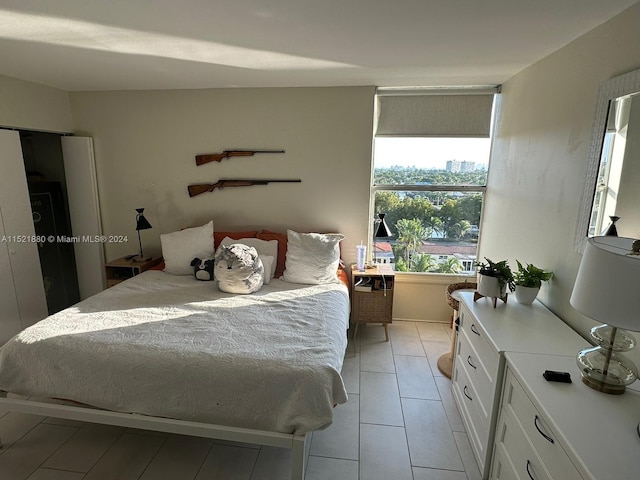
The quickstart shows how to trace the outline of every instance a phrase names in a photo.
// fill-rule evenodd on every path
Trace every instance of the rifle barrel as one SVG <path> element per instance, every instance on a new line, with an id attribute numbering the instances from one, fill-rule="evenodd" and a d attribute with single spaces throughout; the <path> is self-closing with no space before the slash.
<path id="1" fill-rule="evenodd" d="M 224 150 L 225 153 L 235 153 L 239 152 L 250 153 L 285 153 L 285 151 L 283 150 L 262 150 L 240 149 L 227 149 L 229 150 Z"/>
<path id="2" fill-rule="evenodd" d="M 300 183 L 302 179 L 221 179 L 213 184 L 193 184 L 188 186 L 188 191 L 190 198 L 207 192 L 212 192 L 216 189 L 222 189 L 226 187 L 239 187 L 257 185 L 265 185 L 272 182 L 296 183 Z"/>
<path id="3" fill-rule="evenodd" d="M 264 184 L 272 182 L 291 182 L 300 183 L 302 179 L 220 179 L 219 182 L 251 182 L 257 184 Z"/>

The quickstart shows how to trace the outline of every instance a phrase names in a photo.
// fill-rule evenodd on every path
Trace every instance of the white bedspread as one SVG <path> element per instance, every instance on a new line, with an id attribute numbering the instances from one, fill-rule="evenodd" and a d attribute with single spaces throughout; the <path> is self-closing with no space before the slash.
<path id="1" fill-rule="evenodd" d="M 0 390 L 33 396 L 68 399 L 104 409 L 287 433 L 300 434 L 328 426 L 332 420 L 332 406 L 348 401 L 340 373 L 345 352 L 349 310 L 348 292 L 343 284 L 306 286 L 275 280 L 250 296 L 221 293 L 213 282 L 200 282 L 191 277 L 172 276 L 159 271 L 148 271 L 39 322 L 21 333 L 0 349 Z"/>

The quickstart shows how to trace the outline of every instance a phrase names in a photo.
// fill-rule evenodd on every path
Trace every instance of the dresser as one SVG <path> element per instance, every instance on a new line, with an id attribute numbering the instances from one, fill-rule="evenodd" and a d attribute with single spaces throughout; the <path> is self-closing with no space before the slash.
<path id="1" fill-rule="evenodd" d="M 640 382 L 636 382 L 622 395 L 607 395 L 592 389 L 582 383 L 574 355 L 564 356 L 506 352 L 505 379 L 495 437 L 491 475 L 491 479 L 580 480 L 637 480 L 640 476 L 640 437 L 637 432 L 637 426 L 640 421 Z M 540 374 L 546 369 L 569 372 L 573 380 L 571 384 L 548 382 Z"/>
<path id="2" fill-rule="evenodd" d="M 505 352 L 519 352 L 544 355 L 574 355 L 588 343 L 538 301 L 530 305 L 521 305 L 512 298 L 505 304 L 500 302 L 494 309 L 490 298 L 482 298 L 474 302 L 472 292 L 462 292 L 460 296 L 460 323 L 456 342 L 452 380 L 452 393 L 458 407 L 483 479 L 489 478 L 494 441 L 506 364 Z"/>

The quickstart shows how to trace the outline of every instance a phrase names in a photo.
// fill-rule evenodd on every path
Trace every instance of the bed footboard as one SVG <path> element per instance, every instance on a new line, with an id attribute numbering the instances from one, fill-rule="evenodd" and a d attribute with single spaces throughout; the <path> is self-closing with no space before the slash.
<path id="1" fill-rule="evenodd" d="M 297 435 L 202 423 L 149 416 L 132 413 L 122 413 L 81 406 L 59 404 L 42 401 L 7 398 L 7 392 L 0 391 L 0 406 L 12 411 L 24 413 L 69 419 L 87 422 L 134 428 L 183 435 L 194 436 L 245 443 L 250 443 L 291 449 L 291 480 L 304 480 L 307 454 L 311 435 Z"/>

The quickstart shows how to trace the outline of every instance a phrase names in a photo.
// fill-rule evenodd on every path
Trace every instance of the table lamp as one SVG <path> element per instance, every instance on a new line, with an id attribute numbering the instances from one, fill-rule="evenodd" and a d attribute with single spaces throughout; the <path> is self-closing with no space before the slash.
<path id="1" fill-rule="evenodd" d="M 385 215 L 384 213 L 378 213 L 378 217 L 377 222 L 378 224 L 374 234 L 374 238 L 387 238 L 392 236 L 392 235 L 384 219 Z"/>
<path id="2" fill-rule="evenodd" d="M 599 391 L 610 394 L 623 394 L 627 385 L 635 381 L 638 373 L 635 364 L 619 353 L 632 349 L 636 343 L 634 337 L 619 329 L 640 331 L 640 294 L 638 290 L 640 283 L 640 240 L 611 236 L 599 236 L 588 239 L 569 303 L 579 312 L 603 324 L 591 329 L 591 334 L 597 346 L 585 349 L 578 353 L 577 363 L 581 371 L 582 381 L 587 385 Z"/>
<path id="3" fill-rule="evenodd" d="M 374 251 L 372 260 L 377 263 L 376 259 L 377 255 L 376 244 L 376 239 L 380 239 L 392 237 L 392 234 L 387 225 L 384 219 L 385 215 L 384 213 L 378 213 L 375 222 L 373 243 Z"/>
<path id="4" fill-rule="evenodd" d="M 142 262 L 150 260 L 152 258 L 145 258 L 143 254 L 140 233 L 141 230 L 150 229 L 152 228 L 151 224 L 148 221 L 143 214 L 144 208 L 137 208 L 136 211 L 137 212 L 136 219 L 136 230 L 138 235 L 139 243 L 139 255 L 132 259 L 136 262 Z"/>

